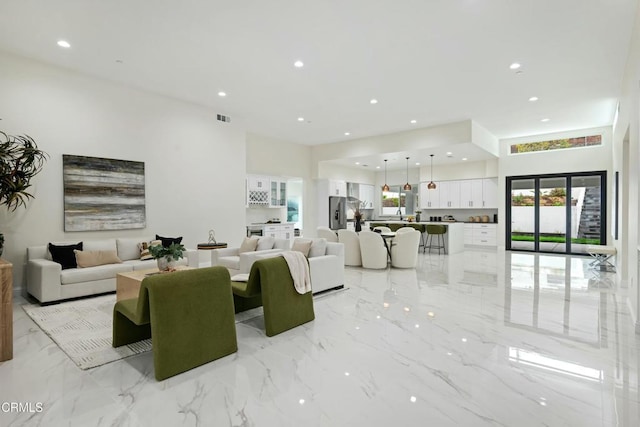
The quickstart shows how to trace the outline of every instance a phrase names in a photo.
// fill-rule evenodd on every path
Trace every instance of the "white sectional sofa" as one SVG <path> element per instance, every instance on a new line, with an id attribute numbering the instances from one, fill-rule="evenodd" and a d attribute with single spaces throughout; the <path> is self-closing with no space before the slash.
<path id="1" fill-rule="evenodd" d="M 327 242 L 324 255 L 311 256 L 315 254 L 310 253 L 309 260 L 312 290 L 313 294 L 333 289 L 339 289 L 344 287 L 344 265 L 345 251 L 343 243 Z"/>
<path id="2" fill-rule="evenodd" d="M 326 291 L 334 289 L 339 289 L 344 287 L 344 269 L 345 247 L 343 243 L 327 242 L 325 238 L 306 239 L 298 238 L 295 240 L 312 240 L 312 245 L 308 254 L 309 267 L 310 271 L 312 291 L 313 295 Z M 256 254 L 256 259 L 260 259 L 278 256 L 280 251 L 271 251 L 269 254 L 264 251 Z"/>
<path id="3" fill-rule="evenodd" d="M 216 249 L 211 251 L 211 266 L 223 266 L 227 268 L 232 276 L 236 274 L 245 273 L 249 273 L 253 263 L 262 255 L 281 252 L 290 248 L 290 243 L 288 239 L 281 239 L 270 237 L 261 237 L 259 238 L 253 237 L 259 241 L 256 250 L 247 252 L 240 252 L 240 248 L 228 248 Z"/>
<path id="4" fill-rule="evenodd" d="M 310 270 L 312 290 L 314 294 L 331 289 L 338 289 L 344 287 L 344 261 L 345 255 L 344 244 L 340 243 L 328 242 L 323 237 L 314 239 L 299 239 L 313 242 L 308 255 Z M 249 274 L 252 264 L 257 260 L 279 255 L 283 251 L 291 249 L 291 242 L 286 239 L 275 239 L 271 237 L 261 237 L 255 251 L 239 253 L 239 248 L 228 248 L 211 250 L 212 266 L 223 266 L 227 268 L 232 276 L 238 274 Z"/>
<path id="5" fill-rule="evenodd" d="M 116 291 L 116 274 L 123 272 L 155 268 L 157 264 L 155 259 L 140 261 L 140 251 L 138 245 L 143 239 L 137 238 L 116 238 L 98 240 L 79 240 L 70 242 L 53 242 L 62 245 L 83 242 L 83 251 L 117 251 L 117 255 L 124 262 L 116 264 L 111 264 L 82 268 L 73 268 L 62 270 L 61 265 L 53 261 L 48 246 L 36 246 L 27 248 L 27 291 L 41 303 L 48 303 L 71 298 Z M 184 258 L 178 261 L 177 265 L 187 265 L 198 268 L 198 255 L 197 250 L 187 250 L 184 254 Z"/>

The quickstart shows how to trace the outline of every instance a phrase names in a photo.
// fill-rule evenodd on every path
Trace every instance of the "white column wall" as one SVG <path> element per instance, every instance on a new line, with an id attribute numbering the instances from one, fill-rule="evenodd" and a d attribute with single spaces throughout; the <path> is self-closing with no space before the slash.
<path id="1" fill-rule="evenodd" d="M 626 247 L 622 247 L 622 239 L 615 242 L 619 261 L 627 264 L 626 272 L 627 276 L 622 278 L 622 284 L 629 287 L 629 297 L 626 302 L 635 323 L 636 332 L 640 334 L 640 292 L 638 284 L 640 273 L 638 250 L 639 252 L 638 226 L 640 219 L 640 208 L 638 200 L 640 196 L 640 187 L 638 182 L 640 178 L 640 110 L 639 106 L 640 100 L 640 8 L 638 8 L 627 60 L 621 93 L 618 118 L 613 130 L 613 170 L 621 172 L 626 169 L 628 173 L 628 187 L 621 187 L 621 197 L 627 197 L 627 210 L 620 212 L 620 235 L 626 234 Z M 625 152 L 623 145 L 628 140 L 628 158 L 624 157 Z"/>

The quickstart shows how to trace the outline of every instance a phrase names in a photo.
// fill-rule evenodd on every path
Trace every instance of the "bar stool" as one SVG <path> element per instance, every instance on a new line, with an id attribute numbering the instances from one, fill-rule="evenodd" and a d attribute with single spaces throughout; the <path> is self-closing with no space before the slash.
<path id="1" fill-rule="evenodd" d="M 447 231 L 447 227 L 443 225 L 426 225 L 427 237 L 427 241 L 424 247 L 424 253 L 428 247 L 430 253 L 432 249 L 438 249 L 438 253 L 440 254 L 440 249 L 443 249 L 446 255 L 446 251 L 444 235 Z M 434 245 L 433 238 L 435 234 L 437 237 L 437 243 Z"/>

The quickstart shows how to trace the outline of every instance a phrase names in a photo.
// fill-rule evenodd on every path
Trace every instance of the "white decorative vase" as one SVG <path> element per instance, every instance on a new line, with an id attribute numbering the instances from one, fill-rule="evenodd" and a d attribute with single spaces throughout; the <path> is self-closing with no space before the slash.
<path id="1" fill-rule="evenodd" d="M 166 256 L 157 259 L 157 263 L 159 271 L 164 271 L 175 267 L 175 260 L 170 256 Z"/>

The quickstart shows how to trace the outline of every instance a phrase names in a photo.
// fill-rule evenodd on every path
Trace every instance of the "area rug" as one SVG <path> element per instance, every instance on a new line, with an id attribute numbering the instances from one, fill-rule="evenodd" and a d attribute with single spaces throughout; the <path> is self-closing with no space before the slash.
<path id="1" fill-rule="evenodd" d="M 60 348 L 78 367 L 84 370 L 99 366 L 134 355 L 146 352 L 152 349 L 151 339 L 145 340 L 116 348 L 112 348 L 112 322 L 113 310 L 116 300 L 116 294 L 111 294 L 90 298 L 86 298 L 42 307 L 37 304 L 26 304 L 21 306 L 27 314 Z M 262 306 L 236 314 L 236 323 L 243 323 L 263 315 Z"/>
<path id="2" fill-rule="evenodd" d="M 112 324 L 113 308 L 116 301 L 116 294 L 112 294 L 97 297 L 81 299 L 43 307 L 39 305 L 27 304 L 22 306 L 24 310 L 39 327 L 43 330 L 78 367 L 84 370 L 122 359 L 126 357 L 150 351 L 152 347 L 150 339 L 115 348 L 112 347 Z"/>

